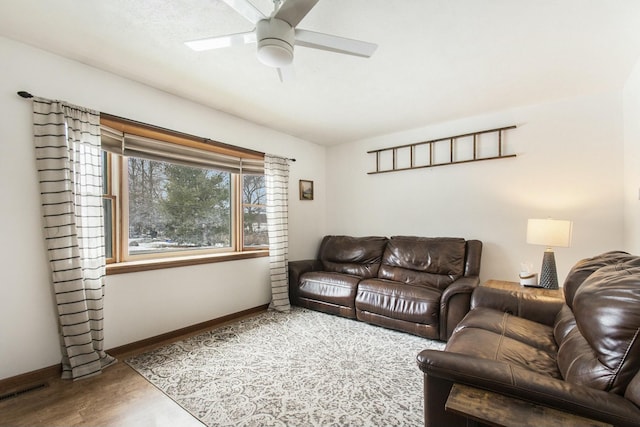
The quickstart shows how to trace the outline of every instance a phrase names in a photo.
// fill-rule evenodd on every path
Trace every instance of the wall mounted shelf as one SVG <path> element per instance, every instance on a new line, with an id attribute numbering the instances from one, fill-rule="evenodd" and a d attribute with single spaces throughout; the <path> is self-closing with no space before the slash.
<path id="1" fill-rule="evenodd" d="M 456 164 L 515 157 L 515 154 L 503 154 L 503 131 L 516 128 L 515 125 L 493 129 L 486 130 L 425 141 L 368 151 L 367 154 L 376 154 L 376 170 L 367 174 L 376 174 L 433 167 Z"/>

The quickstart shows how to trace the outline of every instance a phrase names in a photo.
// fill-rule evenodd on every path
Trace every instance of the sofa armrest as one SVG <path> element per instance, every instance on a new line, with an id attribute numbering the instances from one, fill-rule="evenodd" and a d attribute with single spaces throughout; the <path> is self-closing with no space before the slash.
<path id="1" fill-rule="evenodd" d="M 457 325 L 467 313 L 470 308 L 470 302 L 472 293 L 479 283 L 479 276 L 467 276 L 460 278 L 451 284 L 443 291 L 440 302 L 440 339 L 444 341 L 448 340 Z"/>
<path id="2" fill-rule="evenodd" d="M 621 426 L 637 426 L 640 418 L 640 409 L 631 402 L 620 395 L 573 384 L 500 361 L 479 358 L 463 354 L 433 350 L 424 350 L 416 357 L 419 367 L 425 375 L 425 389 L 430 378 L 434 378 L 439 387 L 449 383 L 449 389 L 455 382 L 491 391 L 589 418 Z M 425 408 L 425 414 L 436 413 L 440 408 Z M 430 405 L 429 399 L 425 399 L 425 406 Z"/>
<path id="3" fill-rule="evenodd" d="M 481 286 L 476 288 L 471 297 L 471 309 L 478 307 L 485 307 L 504 312 L 549 326 L 553 326 L 557 314 L 564 304 L 563 300 L 549 296 L 485 287 Z"/>
<path id="4" fill-rule="evenodd" d="M 316 259 L 311 259 L 309 260 L 305 260 L 289 261 L 288 263 L 289 297 L 292 304 L 297 304 L 298 296 L 298 289 L 300 278 L 305 272 L 318 271 L 322 269 L 322 263 Z"/>

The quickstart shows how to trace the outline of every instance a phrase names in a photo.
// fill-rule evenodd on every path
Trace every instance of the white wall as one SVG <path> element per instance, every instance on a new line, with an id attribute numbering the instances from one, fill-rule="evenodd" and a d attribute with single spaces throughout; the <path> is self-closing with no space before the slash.
<path id="1" fill-rule="evenodd" d="M 531 261 L 539 270 L 544 248 L 525 244 L 526 218 L 550 216 L 574 221 L 573 247 L 555 249 L 560 282 L 576 260 L 607 250 L 625 248 L 640 253 L 638 204 L 639 168 L 637 119 L 640 108 L 640 72 L 637 65 L 624 92 L 624 127 L 623 122 L 623 96 L 619 93 L 597 95 L 511 110 L 444 123 L 333 147 L 327 149 L 195 104 L 140 84 L 0 37 L 0 56 L 3 68 L 0 89 L 0 196 L 2 203 L 0 231 L 4 244 L 0 250 L 1 289 L 0 308 L 0 379 L 59 363 L 55 313 L 49 288 L 48 269 L 41 233 L 40 211 L 31 130 L 31 104 L 15 95 L 17 90 L 27 90 L 39 96 L 61 99 L 105 112 L 270 153 L 295 157 L 290 176 L 290 259 L 312 258 L 323 234 L 459 236 L 484 241 L 482 278 L 516 280 L 520 261 Z M 107 278 L 105 318 L 107 349 L 266 303 L 269 299 L 267 258 L 110 276 Z M 505 152 L 519 155 L 515 158 L 377 175 L 367 175 L 375 166 L 367 150 L 513 124 L 519 127 L 506 133 Z M 298 201 L 298 179 L 311 179 L 315 185 L 315 201 Z"/>
<path id="2" fill-rule="evenodd" d="M 327 153 L 328 218 L 327 231 L 334 234 L 379 235 L 456 236 L 484 241 L 481 279 L 517 280 L 521 261 L 530 261 L 539 272 L 544 248 L 527 244 L 525 238 L 527 218 L 552 218 L 574 220 L 573 242 L 571 248 L 555 248 L 560 285 L 571 266 L 579 259 L 623 247 L 623 173 L 622 101 L 620 94 L 603 94 L 521 108 L 434 125 L 330 148 Z M 512 158 L 374 175 L 366 173 L 375 170 L 375 156 L 366 151 L 515 124 L 519 127 L 505 132 L 505 154 L 518 154 Z"/>
<path id="3" fill-rule="evenodd" d="M 105 112 L 265 152 L 297 158 L 291 167 L 290 186 L 290 255 L 292 259 L 312 257 L 325 230 L 325 148 L 233 117 L 120 77 L 0 37 L 0 57 L 2 61 L 2 77 L 0 81 L 0 196 L 3 206 L 0 219 L 0 235 L 4 244 L 0 248 L 0 269 L 2 273 L 0 307 L 0 379 L 60 363 L 55 312 L 49 287 L 48 266 L 41 234 L 41 222 L 31 125 L 31 103 L 16 96 L 17 91 L 26 90 L 38 96 L 66 101 Z M 267 303 L 270 299 L 267 258 L 246 260 L 111 276 L 107 277 L 105 317 L 105 347 L 111 348 Z M 315 201 L 298 201 L 298 179 L 315 180 Z"/>
<path id="4" fill-rule="evenodd" d="M 640 254 L 640 60 L 638 60 L 626 83 L 623 93 L 624 109 L 624 169 L 625 173 L 624 204 L 625 250 L 635 254 Z"/>

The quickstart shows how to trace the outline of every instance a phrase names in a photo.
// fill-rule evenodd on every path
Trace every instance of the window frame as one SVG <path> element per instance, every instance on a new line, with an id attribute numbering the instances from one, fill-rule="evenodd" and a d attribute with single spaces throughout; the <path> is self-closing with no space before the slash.
<path id="1" fill-rule="evenodd" d="M 116 196 L 114 193 L 113 170 L 113 158 L 111 153 L 103 151 L 102 153 L 103 159 L 103 183 L 106 183 L 106 189 L 103 188 L 103 204 L 107 199 L 111 205 L 111 218 L 103 218 L 105 227 L 108 220 L 111 225 L 110 244 L 111 248 L 111 252 L 110 256 L 105 256 L 106 263 L 111 264 L 115 262 L 117 258 L 118 250 L 117 243 L 119 240 L 116 235 L 117 231 L 115 225 L 117 221 L 117 214 L 118 210 L 117 205 L 118 201 Z M 106 241 L 109 236 L 105 232 L 105 247 L 107 243 Z"/>
<path id="2" fill-rule="evenodd" d="M 231 246 L 226 248 L 212 248 L 148 254 L 132 255 L 128 254 L 128 244 L 123 244 L 129 240 L 128 217 L 128 157 L 120 153 L 107 152 L 107 165 L 102 172 L 107 174 L 107 191 L 102 198 L 112 200 L 112 257 L 107 259 L 107 274 L 114 274 L 219 262 L 269 256 L 268 246 L 244 246 L 244 227 L 243 172 L 240 166 L 240 172 L 230 172 L 231 226 Z M 188 147 L 201 146 L 204 142 L 208 151 L 219 150 L 220 154 L 240 156 L 254 162 L 263 160 L 265 154 L 169 130 L 104 114 L 101 118 L 101 124 L 120 131 L 158 140 Z M 255 169 L 246 174 L 256 175 Z M 170 159 L 162 160 L 172 163 Z"/>

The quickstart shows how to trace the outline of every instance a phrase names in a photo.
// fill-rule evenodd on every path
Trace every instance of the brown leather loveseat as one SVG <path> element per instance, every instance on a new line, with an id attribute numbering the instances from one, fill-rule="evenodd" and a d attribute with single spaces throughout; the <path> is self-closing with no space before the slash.
<path id="1" fill-rule="evenodd" d="M 565 301 L 516 292 L 480 287 L 474 291 L 470 310 L 451 336 L 444 351 L 423 350 L 418 356 L 418 364 L 424 375 L 425 426 L 465 426 L 466 420 L 445 410 L 445 403 L 453 383 L 459 383 L 619 426 L 640 426 L 640 258 L 621 252 L 609 252 L 578 262 L 570 271 L 564 284 Z"/>
<path id="2" fill-rule="evenodd" d="M 469 310 L 471 293 L 478 284 L 482 246 L 481 241 L 458 238 L 434 238 L 403 236 L 385 237 L 359 237 L 330 235 L 323 237 L 316 260 L 289 261 L 289 293 L 292 304 L 434 339 L 446 340 L 457 324 Z"/>

